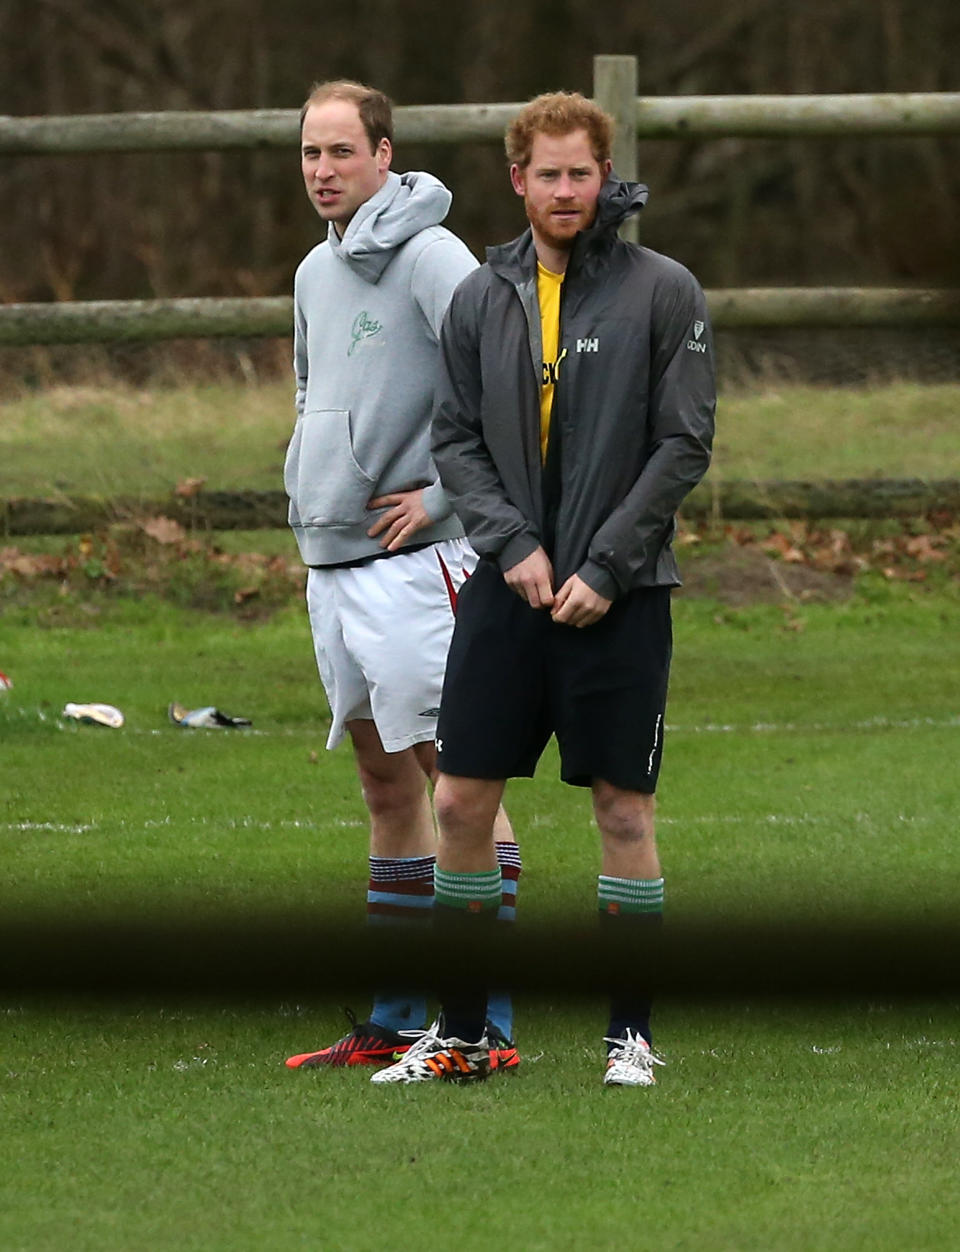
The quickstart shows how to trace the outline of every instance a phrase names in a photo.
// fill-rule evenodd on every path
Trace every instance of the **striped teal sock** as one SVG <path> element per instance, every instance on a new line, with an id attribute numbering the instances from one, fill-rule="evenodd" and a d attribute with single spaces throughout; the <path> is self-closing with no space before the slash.
<path id="1" fill-rule="evenodd" d="M 662 877 L 650 880 L 622 878 L 600 875 L 598 879 L 598 907 L 600 912 L 612 915 L 657 914 L 664 912 L 664 881 Z"/>
<path id="2" fill-rule="evenodd" d="M 438 939 L 449 946 L 465 941 L 478 941 L 488 925 L 496 925 L 502 894 L 501 872 L 498 864 L 496 869 L 479 873 L 451 873 L 436 866 L 434 919 Z M 439 988 L 444 1033 L 466 1041 L 477 1041 L 484 1035 L 488 992 L 485 986 L 468 978 Z"/>
<path id="3" fill-rule="evenodd" d="M 652 1045 L 650 1021 L 653 985 L 656 979 L 656 941 L 662 922 L 664 898 L 664 879 L 629 879 L 600 875 L 598 881 L 598 905 L 602 928 L 618 935 L 620 942 L 636 944 L 639 961 L 635 978 L 615 989 L 611 999 L 607 1038 L 621 1038 L 628 1029 L 638 1032 Z"/>
<path id="4" fill-rule="evenodd" d="M 496 912 L 500 907 L 502 899 L 502 883 L 500 866 L 493 870 L 477 873 L 452 873 L 437 866 L 434 873 L 435 907 L 441 909 L 451 909 L 473 913 L 492 911 Z"/>

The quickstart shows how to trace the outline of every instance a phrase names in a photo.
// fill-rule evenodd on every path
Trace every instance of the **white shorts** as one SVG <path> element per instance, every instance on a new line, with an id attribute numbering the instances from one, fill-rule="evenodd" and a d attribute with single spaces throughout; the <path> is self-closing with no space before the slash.
<path id="1" fill-rule="evenodd" d="M 327 749 L 335 748 L 343 739 L 347 720 L 373 719 L 386 752 L 395 752 L 434 738 L 447 654 L 453 630 L 456 597 L 464 580 L 476 565 L 476 556 L 464 539 L 445 540 L 417 551 L 392 555 L 349 568 L 311 568 L 308 572 L 306 597 L 317 663 L 332 715 Z"/>

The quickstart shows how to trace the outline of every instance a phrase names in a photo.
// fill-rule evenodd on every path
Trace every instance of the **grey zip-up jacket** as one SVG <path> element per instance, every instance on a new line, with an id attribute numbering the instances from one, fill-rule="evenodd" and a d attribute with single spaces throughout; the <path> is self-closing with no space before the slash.
<path id="1" fill-rule="evenodd" d="M 553 562 L 556 589 L 575 572 L 599 595 L 612 599 L 636 587 L 681 583 L 671 547 L 677 507 L 708 468 L 714 427 L 715 393 L 712 338 L 702 289 L 688 270 L 668 257 L 618 239 L 617 226 L 646 202 L 647 188 L 610 177 L 601 190 L 595 224 L 576 238 L 562 289 L 558 367 L 546 468 L 541 466 L 539 435 L 542 354 L 534 243 L 529 229 L 513 243 L 487 250 L 487 263 L 465 279 L 454 295 L 441 332 L 441 363 L 431 443 L 440 478 L 476 551 L 508 570 L 542 545 Z"/>
<path id="2" fill-rule="evenodd" d="M 464 244 L 442 225 L 453 197 L 430 173 L 390 173 L 382 187 L 356 211 L 341 239 L 331 225 L 326 240 L 314 248 L 300 264 L 295 277 L 294 340 L 297 421 L 286 455 L 284 482 L 290 499 L 289 518 L 305 564 L 321 567 L 383 556 L 379 536 L 371 539 L 366 532 L 381 512 L 368 510 L 368 500 L 387 493 L 424 488 L 423 504 L 432 522 L 409 541 L 418 545 L 460 536 L 463 530 L 439 481 L 430 454 L 429 439 L 440 324 L 454 289 L 478 264 Z"/>

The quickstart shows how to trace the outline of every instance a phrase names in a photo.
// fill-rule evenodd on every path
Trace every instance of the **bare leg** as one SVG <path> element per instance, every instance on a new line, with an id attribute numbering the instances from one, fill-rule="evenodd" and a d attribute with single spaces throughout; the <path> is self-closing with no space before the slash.
<path id="1" fill-rule="evenodd" d="M 414 750 L 422 768 L 435 785 L 439 774 L 436 767 L 436 751 L 434 743 L 429 741 L 415 745 Z M 499 804 L 494 821 L 494 838 L 496 842 L 515 843 L 516 839 L 513 829 L 505 809 Z"/>
<path id="2" fill-rule="evenodd" d="M 438 776 L 434 797 L 440 835 L 436 862 L 440 868 L 452 873 L 483 873 L 497 868 L 494 833 L 505 784 L 504 780 L 479 780 L 442 774 Z"/>
<path id="3" fill-rule="evenodd" d="M 602 841 L 602 873 L 607 876 L 631 879 L 659 879 L 661 872 L 654 831 L 655 797 L 644 793 L 620 789 L 602 780 L 596 780 L 593 785 L 593 798 L 594 810 Z"/>
<path id="4" fill-rule="evenodd" d="M 640 792 L 623 790 L 598 779 L 593 786 L 594 809 L 602 840 L 602 875 L 614 878 L 651 882 L 662 877 L 654 833 L 654 797 Z M 654 937 L 658 933 L 662 915 L 657 906 L 654 911 L 619 914 L 600 912 L 601 921 L 622 937 L 631 936 L 638 944 L 639 960 L 633 977 L 628 977 L 624 985 L 615 989 L 611 999 L 607 1038 L 622 1038 L 631 1030 L 650 1042 L 652 1038 L 650 1026 L 651 1001 L 657 963 Z"/>
<path id="5" fill-rule="evenodd" d="M 373 856 L 396 858 L 431 856 L 436 852 L 436 836 L 427 785 L 428 775 L 421 763 L 420 749 L 431 745 L 422 745 L 392 753 L 385 752 L 375 724 L 372 720 L 352 720 L 346 724 L 353 743 L 357 769 L 364 800 L 370 815 L 370 851 Z"/>

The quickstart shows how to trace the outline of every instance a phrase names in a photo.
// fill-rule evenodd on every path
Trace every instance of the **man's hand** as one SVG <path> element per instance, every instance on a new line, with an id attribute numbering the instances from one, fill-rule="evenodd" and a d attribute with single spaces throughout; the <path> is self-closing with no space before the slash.
<path id="1" fill-rule="evenodd" d="M 506 584 L 533 608 L 549 608 L 554 602 L 552 565 L 543 547 L 538 547 L 519 563 L 505 571 L 503 575 Z"/>
<path id="2" fill-rule="evenodd" d="M 556 594 L 551 615 L 554 622 L 582 628 L 594 624 L 604 616 L 611 606 L 612 601 L 601 596 L 590 588 L 578 575 L 573 574 L 563 585 Z"/>
<path id="3" fill-rule="evenodd" d="M 417 532 L 431 525 L 432 521 L 423 506 L 423 488 L 410 491 L 394 493 L 373 499 L 368 502 L 369 509 L 387 508 L 387 510 L 366 533 L 371 537 L 382 535 L 380 546 L 390 551 L 396 551 Z"/>

